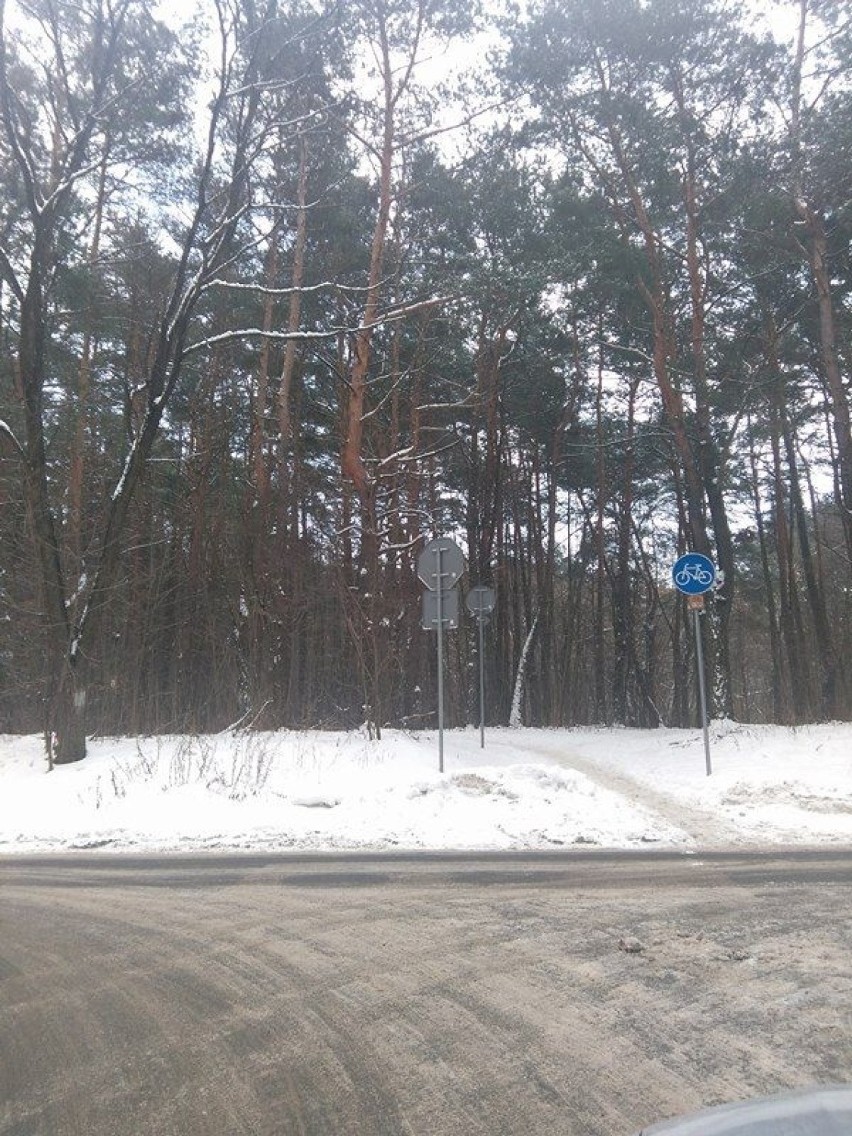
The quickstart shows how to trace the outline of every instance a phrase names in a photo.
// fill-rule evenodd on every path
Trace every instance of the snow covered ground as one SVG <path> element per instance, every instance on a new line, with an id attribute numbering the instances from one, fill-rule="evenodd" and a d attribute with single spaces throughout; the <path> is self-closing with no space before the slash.
<path id="1" fill-rule="evenodd" d="M 852 844 L 852 725 L 837 723 L 790 729 L 719 722 L 711 728 L 713 773 L 707 777 L 701 731 L 601 729 L 488 729 L 483 751 L 477 729 L 445 733 L 445 773 L 438 773 L 437 734 L 386 731 L 380 743 L 361 732 L 226 733 L 213 736 L 95 739 L 85 762 L 47 772 L 41 738 L 0 736 L 0 854 L 77 849 L 134 850 L 251 849 L 275 850 L 552 848 L 574 846 L 695 848 L 833 843 Z"/>

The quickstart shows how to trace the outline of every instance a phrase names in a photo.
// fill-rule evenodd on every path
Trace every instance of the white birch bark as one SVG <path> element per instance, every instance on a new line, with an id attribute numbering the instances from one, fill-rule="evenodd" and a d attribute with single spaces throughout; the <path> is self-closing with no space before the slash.
<path id="1" fill-rule="evenodd" d="M 518 664 L 509 723 L 510 727 L 518 727 L 523 726 L 521 710 L 525 685 L 526 669 L 530 650 L 539 619 L 539 615 L 537 611 L 524 644 Z"/>

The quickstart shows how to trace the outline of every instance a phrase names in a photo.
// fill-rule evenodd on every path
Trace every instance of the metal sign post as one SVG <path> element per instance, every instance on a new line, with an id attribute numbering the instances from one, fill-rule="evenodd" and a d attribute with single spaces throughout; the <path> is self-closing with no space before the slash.
<path id="1" fill-rule="evenodd" d="M 709 777 L 712 773 L 707 708 L 705 673 L 701 629 L 701 618 L 704 608 L 704 599 L 703 595 L 688 597 L 687 602 L 688 608 L 692 611 L 696 644 L 700 706 L 704 743 L 706 772 Z"/>
<path id="2" fill-rule="evenodd" d="M 479 691 L 480 727 L 480 738 L 481 748 L 485 748 L 485 704 L 484 681 L 484 636 L 483 629 L 489 615 L 494 608 L 496 599 L 493 589 L 479 585 L 469 591 L 466 601 L 466 605 L 471 613 L 476 617 L 478 626 Z"/>
<path id="3" fill-rule="evenodd" d="M 450 538 L 438 538 L 428 542 L 418 559 L 418 576 L 423 584 L 435 595 L 435 619 L 429 619 L 431 604 L 427 604 L 424 596 L 423 626 L 428 628 L 435 624 L 437 635 L 439 772 L 444 773 L 443 738 L 444 712 L 444 688 L 443 635 L 445 622 L 452 626 L 458 626 L 458 595 L 454 594 L 454 603 L 447 604 L 452 613 L 448 619 L 444 614 L 445 602 L 464 570 L 464 559 L 460 548 Z"/>
<path id="4" fill-rule="evenodd" d="M 436 563 L 437 597 L 437 660 L 438 682 L 438 718 L 439 740 L 439 772 L 444 773 L 443 737 L 444 717 L 444 700 L 443 677 L 444 673 L 443 658 L 443 581 L 442 564 L 443 548 L 439 545 L 435 550 Z"/>
<path id="5" fill-rule="evenodd" d="M 700 618 L 704 610 L 704 594 L 712 588 L 716 577 L 715 565 L 708 557 L 697 553 L 689 553 L 680 557 L 675 563 L 672 569 L 672 577 L 675 587 L 686 596 L 688 609 L 692 611 L 696 648 L 700 711 L 704 743 L 706 772 L 708 776 L 712 774 L 707 706 L 705 673 Z"/>
<path id="6" fill-rule="evenodd" d="M 484 637 L 483 628 L 484 621 L 481 617 L 477 619 L 478 633 L 479 684 L 480 733 L 480 744 L 481 748 L 485 748 L 485 718 L 484 669 L 483 644 Z"/>

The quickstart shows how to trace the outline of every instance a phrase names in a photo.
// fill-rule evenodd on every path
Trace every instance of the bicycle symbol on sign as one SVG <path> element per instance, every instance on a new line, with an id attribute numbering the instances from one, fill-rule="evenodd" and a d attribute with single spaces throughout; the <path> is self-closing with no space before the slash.
<path id="1" fill-rule="evenodd" d="M 698 553 L 687 553 L 678 558 L 672 569 L 672 577 L 675 587 L 684 594 L 694 596 L 699 595 L 711 589 L 717 576 L 715 566 L 710 558 Z"/>
<path id="2" fill-rule="evenodd" d="M 683 566 L 674 576 L 675 582 L 678 587 L 687 587 L 693 582 L 706 587 L 712 586 L 713 578 L 713 573 L 699 564 L 695 563 L 691 563 Z"/>

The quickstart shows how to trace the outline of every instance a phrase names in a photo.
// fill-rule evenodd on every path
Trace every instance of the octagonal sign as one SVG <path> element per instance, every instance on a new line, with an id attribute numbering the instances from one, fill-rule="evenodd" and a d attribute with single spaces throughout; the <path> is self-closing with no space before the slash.
<path id="1" fill-rule="evenodd" d="M 464 557 L 461 549 L 451 538 L 439 537 L 428 542 L 418 558 L 417 569 L 419 579 L 431 591 L 437 591 L 439 586 L 439 573 L 441 590 L 449 590 L 460 579 L 465 569 Z"/>

